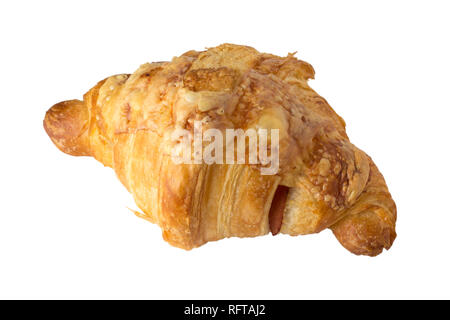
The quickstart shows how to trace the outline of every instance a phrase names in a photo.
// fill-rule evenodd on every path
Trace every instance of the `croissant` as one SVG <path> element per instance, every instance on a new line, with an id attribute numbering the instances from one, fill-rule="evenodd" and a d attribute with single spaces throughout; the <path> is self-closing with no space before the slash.
<path id="1" fill-rule="evenodd" d="M 295 58 L 293 53 L 283 57 L 259 52 L 251 47 L 229 44 L 225 44 L 203 51 L 189 51 L 169 62 L 144 63 L 134 74 L 115 75 L 101 81 L 84 95 L 83 100 L 71 100 L 58 103 L 47 111 L 44 121 L 44 128 L 53 142 L 61 151 L 74 156 L 92 156 L 106 166 L 113 168 L 121 182 L 133 196 L 141 212 L 135 212 L 138 216 L 160 226 L 164 239 L 172 245 L 184 249 L 199 247 L 207 242 L 230 237 L 253 237 L 281 233 L 293 236 L 311 234 L 330 228 L 340 243 L 353 254 L 374 256 L 391 247 L 395 237 L 396 207 L 382 175 L 370 157 L 349 142 L 345 129 L 345 122 L 308 84 L 308 79 L 314 78 L 314 71 L 311 65 Z M 278 147 L 270 150 L 278 153 L 278 169 L 275 174 L 262 174 L 265 163 L 176 163 L 171 152 L 181 143 L 173 139 L 174 131 L 181 129 L 195 136 L 194 122 L 200 122 L 207 128 L 224 132 L 230 129 L 278 129 Z"/>

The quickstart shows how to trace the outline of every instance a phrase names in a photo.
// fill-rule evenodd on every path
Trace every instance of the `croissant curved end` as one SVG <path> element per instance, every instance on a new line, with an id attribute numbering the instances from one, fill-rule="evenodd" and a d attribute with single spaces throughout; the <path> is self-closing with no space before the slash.
<path id="1" fill-rule="evenodd" d="M 389 250 L 393 243 L 396 237 L 395 227 L 390 223 L 382 218 L 384 214 L 380 211 L 384 209 L 379 208 L 372 211 L 368 211 L 355 215 L 351 215 L 346 217 L 331 227 L 334 234 L 340 243 L 349 251 L 357 255 L 378 256 L 384 249 Z"/>
<path id="2" fill-rule="evenodd" d="M 88 125 L 89 113 L 83 101 L 77 100 L 68 100 L 56 104 L 47 111 L 43 122 L 44 128 L 54 144 L 63 152 L 75 156 L 90 156 L 88 130 Z"/>

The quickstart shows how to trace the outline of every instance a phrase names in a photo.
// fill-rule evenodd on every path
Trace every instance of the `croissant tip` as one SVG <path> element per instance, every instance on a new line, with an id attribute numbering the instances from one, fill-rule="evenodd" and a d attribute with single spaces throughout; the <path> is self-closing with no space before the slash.
<path id="1" fill-rule="evenodd" d="M 87 131 L 88 121 L 88 112 L 82 101 L 78 100 L 68 100 L 56 104 L 49 109 L 46 113 L 43 122 L 44 129 L 52 141 L 59 149 L 65 153 L 76 156 L 83 156 L 90 155 L 89 151 L 88 140 L 85 133 Z"/>

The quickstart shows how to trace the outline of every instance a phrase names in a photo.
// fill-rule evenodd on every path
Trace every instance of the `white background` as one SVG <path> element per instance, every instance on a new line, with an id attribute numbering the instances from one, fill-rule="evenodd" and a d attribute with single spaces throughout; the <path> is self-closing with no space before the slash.
<path id="1" fill-rule="evenodd" d="M 236 299 L 363 298 L 449 298 L 450 275 L 449 142 L 450 9 L 447 1 L 228 1 L 3 1 L 0 5 L 1 168 L 0 185 L 0 298 L 232 298 Z M 112 172 L 91 158 L 72 157 L 62 153 L 50 142 L 41 125 L 45 112 L 55 102 L 80 97 L 98 81 L 112 74 L 133 72 L 143 62 L 167 60 L 190 49 L 201 50 L 224 42 L 250 45 L 261 51 L 282 55 L 296 51 L 299 58 L 308 61 L 316 68 L 316 79 L 310 83 L 347 122 L 347 128 L 351 141 L 371 155 L 384 175 L 398 207 L 397 239 L 391 250 L 375 258 L 354 256 L 339 245 L 329 229 L 317 235 L 293 238 L 285 236 L 222 240 L 189 252 L 174 248 L 163 241 L 158 227 L 134 216 L 126 207 L 136 208 L 132 199 Z"/>

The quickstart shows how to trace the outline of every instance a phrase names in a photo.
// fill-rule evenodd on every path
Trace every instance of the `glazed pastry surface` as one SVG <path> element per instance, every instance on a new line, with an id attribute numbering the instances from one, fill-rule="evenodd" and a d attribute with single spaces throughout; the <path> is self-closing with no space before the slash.
<path id="1" fill-rule="evenodd" d="M 395 237 L 396 208 L 383 177 L 370 157 L 353 145 L 348 139 L 343 119 L 335 113 L 325 100 L 309 87 L 308 80 L 315 76 L 311 65 L 292 56 L 282 57 L 261 53 L 250 47 L 228 44 L 200 51 L 190 51 L 168 62 L 146 63 L 132 74 L 115 75 L 101 81 L 84 95 L 83 100 L 69 100 L 57 104 L 47 111 L 44 121 L 44 128 L 56 146 L 64 152 L 76 156 L 92 156 L 106 166 L 113 168 L 122 183 L 132 195 L 141 211 L 137 215 L 159 225 L 162 230 L 164 239 L 172 245 L 185 249 L 191 249 L 212 241 L 230 237 L 252 237 L 281 233 L 294 236 L 316 233 L 329 227 L 341 244 L 353 253 L 374 256 L 391 247 Z M 175 164 L 170 153 L 178 144 L 172 138 L 175 130 L 183 129 L 193 133 L 195 121 L 202 121 L 203 129 L 279 129 L 279 171 L 273 175 L 261 175 L 260 164 Z"/>

